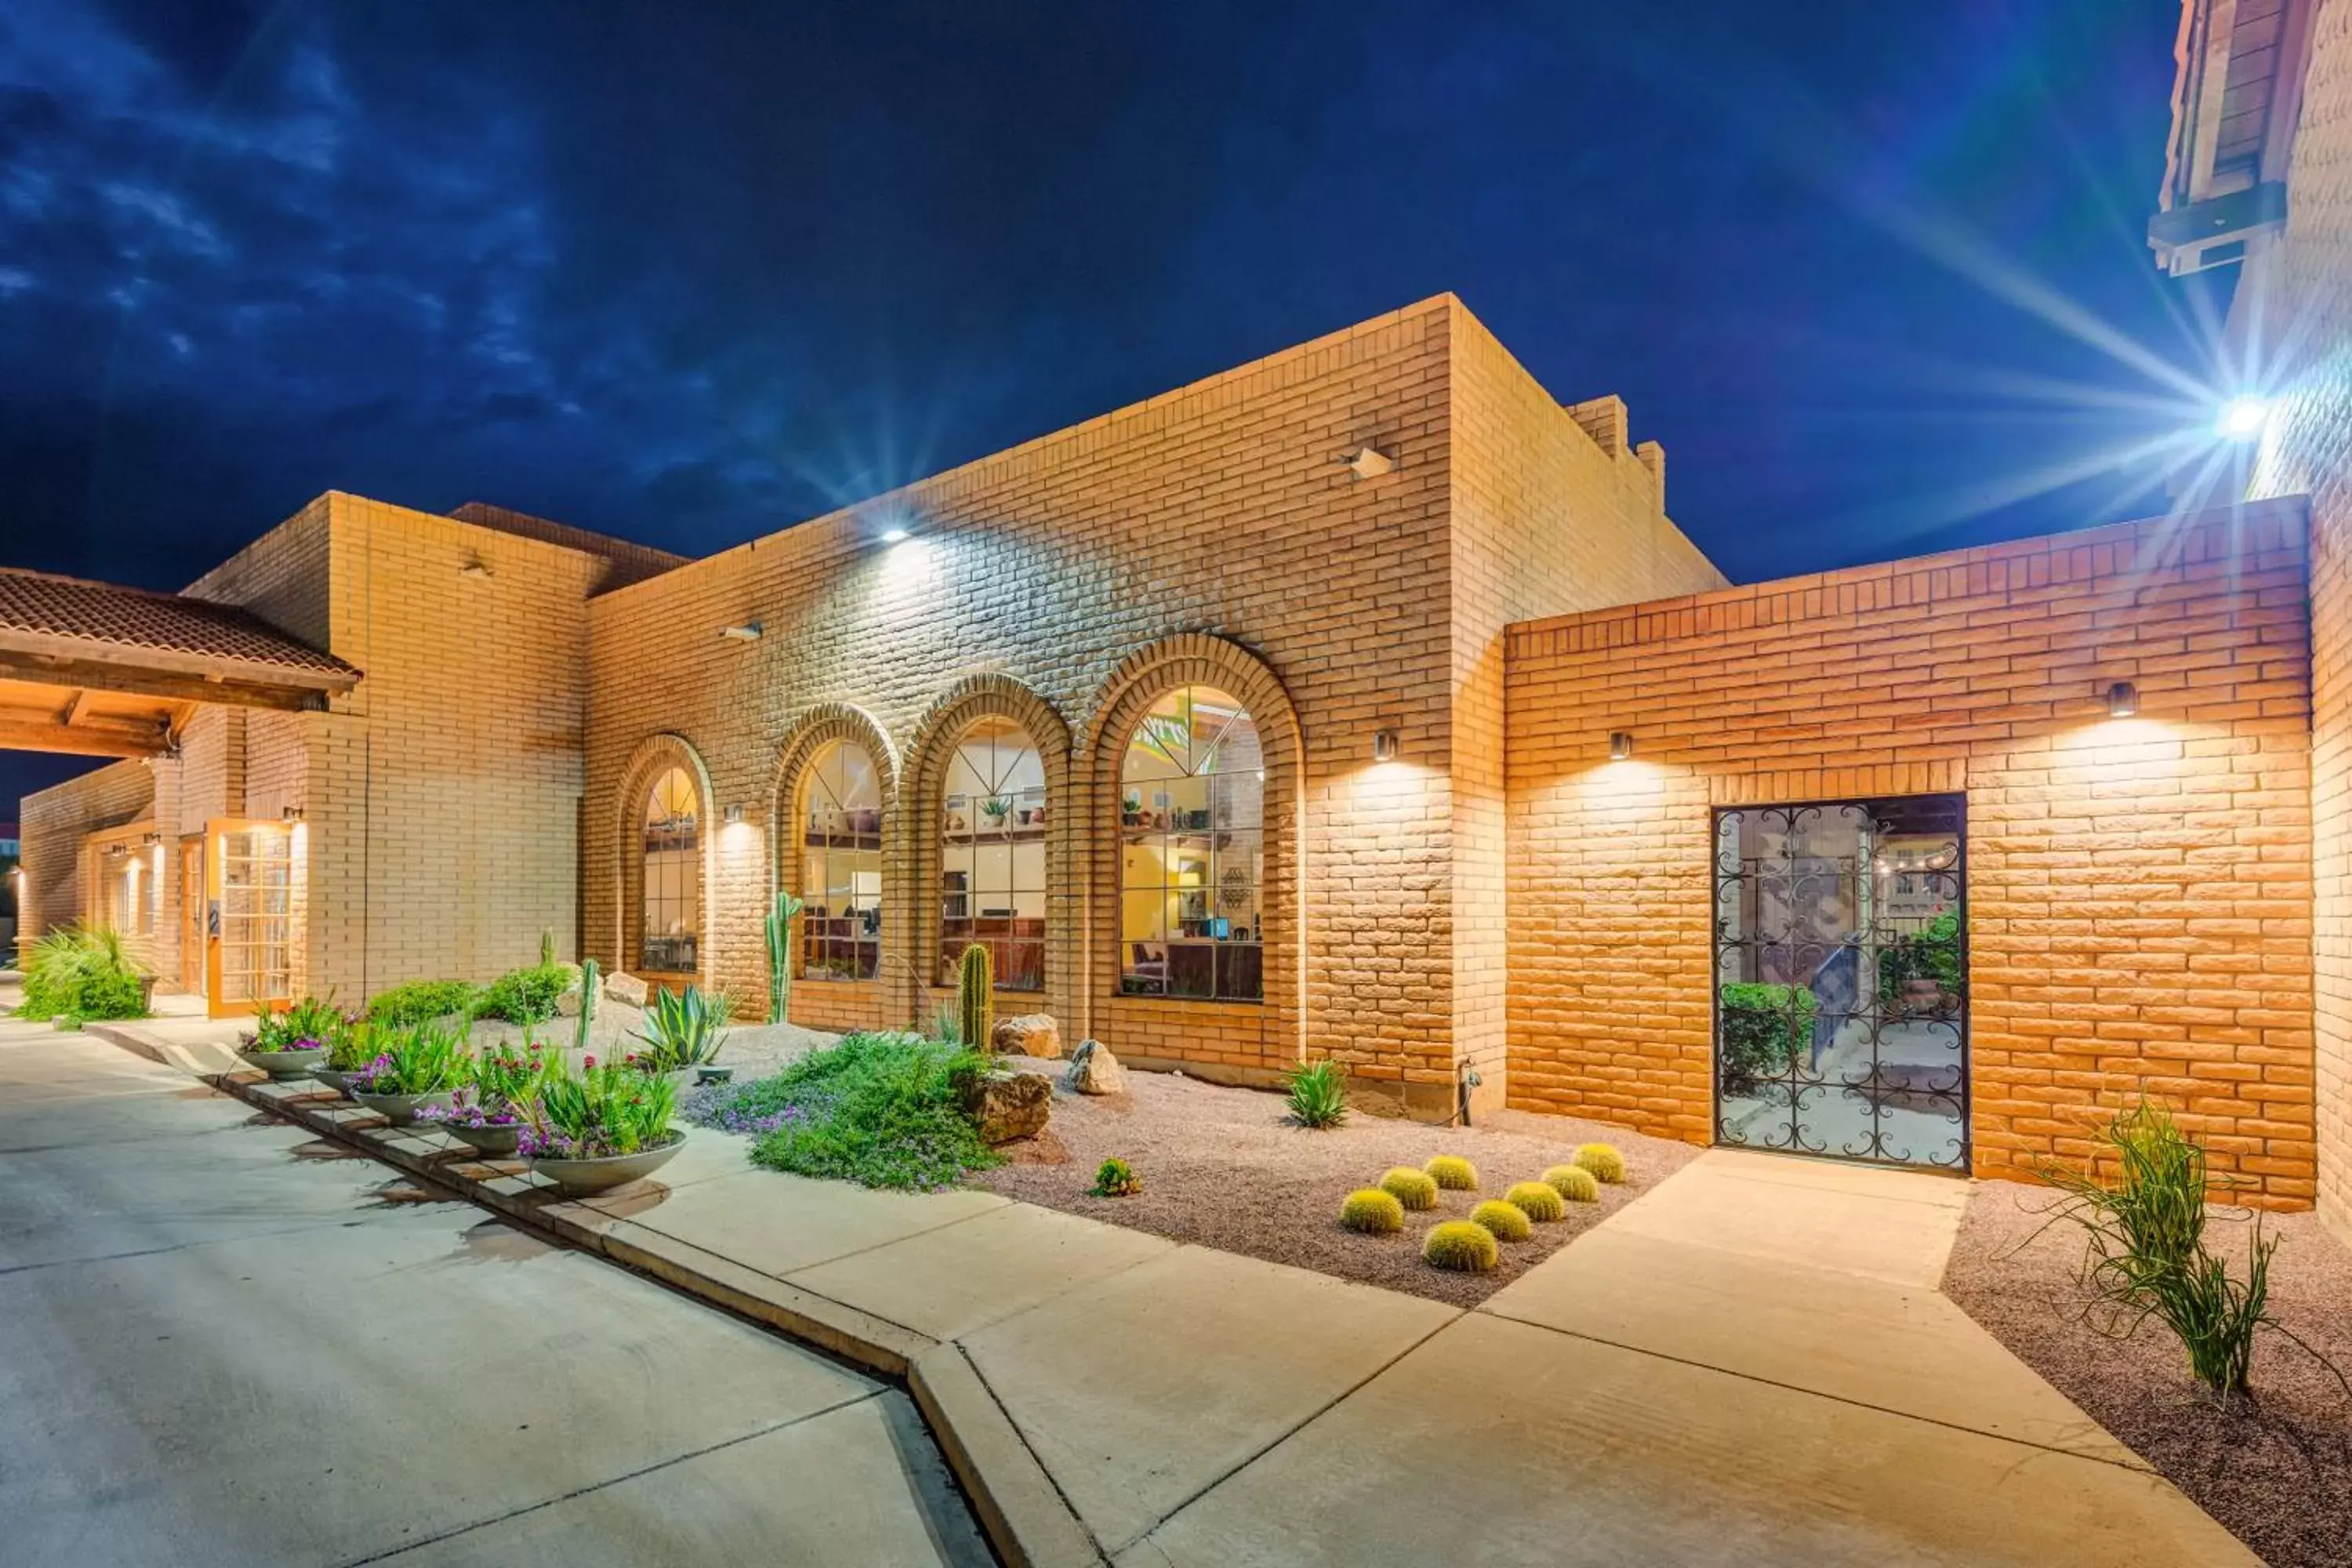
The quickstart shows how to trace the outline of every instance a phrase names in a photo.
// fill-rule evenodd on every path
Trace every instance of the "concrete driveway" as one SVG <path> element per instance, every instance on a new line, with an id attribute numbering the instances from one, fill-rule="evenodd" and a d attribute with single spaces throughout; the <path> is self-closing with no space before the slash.
<path id="1" fill-rule="evenodd" d="M 0 1021 L 0 1561 L 31 1564 L 565 1563 L 982 1564 L 992 1557 L 905 1394 L 587 1256 L 552 1248 L 462 1204 L 432 1201 L 380 1163 L 346 1154 L 124 1051 L 39 1026 Z"/>

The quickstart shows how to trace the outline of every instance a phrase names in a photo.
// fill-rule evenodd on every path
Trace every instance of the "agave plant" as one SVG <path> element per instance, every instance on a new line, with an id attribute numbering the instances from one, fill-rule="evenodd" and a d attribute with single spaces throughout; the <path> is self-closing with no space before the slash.
<path id="1" fill-rule="evenodd" d="M 690 984 L 679 992 L 659 991 L 650 999 L 644 1032 L 631 1032 L 646 1047 L 635 1057 L 636 1066 L 645 1072 L 665 1074 L 711 1063 L 722 1047 L 731 1006 L 724 994 L 708 994 Z"/>
<path id="2" fill-rule="evenodd" d="M 1301 1068 L 1286 1076 L 1285 1085 L 1291 1116 L 1302 1128 L 1325 1129 L 1339 1126 L 1348 1116 L 1345 1072 L 1338 1061 L 1328 1058 Z"/>

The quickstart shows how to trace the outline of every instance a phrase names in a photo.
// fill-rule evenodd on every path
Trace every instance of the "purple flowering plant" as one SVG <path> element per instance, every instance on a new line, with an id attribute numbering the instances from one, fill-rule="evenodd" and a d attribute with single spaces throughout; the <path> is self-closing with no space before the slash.
<path id="1" fill-rule="evenodd" d="M 257 1007 L 254 1029 L 241 1036 L 241 1047 L 247 1052 L 272 1054 L 286 1051 L 331 1050 L 336 1038 L 345 1030 L 344 1017 L 328 1000 L 308 995 L 282 1012 L 273 1012 L 266 1002 Z"/>

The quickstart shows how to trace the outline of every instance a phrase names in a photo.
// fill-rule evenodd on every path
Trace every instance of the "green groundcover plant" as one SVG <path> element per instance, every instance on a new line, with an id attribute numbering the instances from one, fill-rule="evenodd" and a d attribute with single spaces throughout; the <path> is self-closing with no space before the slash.
<path id="1" fill-rule="evenodd" d="M 552 960 L 508 972 L 466 1000 L 468 1012 L 474 1018 L 501 1020 L 527 1026 L 544 1022 L 555 1016 L 561 997 L 575 984 L 580 972 L 572 964 Z"/>
<path id="2" fill-rule="evenodd" d="M 776 1075 L 736 1087 L 709 1102 L 698 1115 L 708 1125 L 754 1135 L 752 1160 L 765 1168 L 889 1189 L 929 1190 L 952 1185 L 969 1173 L 1003 1163 L 980 1138 L 959 1103 L 955 1079 L 985 1066 L 981 1054 L 911 1033 L 858 1033 L 802 1058 Z"/>
<path id="3" fill-rule="evenodd" d="M 146 1016 L 142 977 L 117 931 L 83 921 L 47 933 L 27 944 L 19 1016 L 45 1019 L 66 1016 L 78 1021 L 135 1018 Z"/>

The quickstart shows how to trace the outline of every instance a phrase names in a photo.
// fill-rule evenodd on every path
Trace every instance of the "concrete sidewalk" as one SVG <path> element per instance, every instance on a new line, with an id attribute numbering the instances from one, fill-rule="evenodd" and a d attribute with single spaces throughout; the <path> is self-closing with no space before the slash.
<path id="1" fill-rule="evenodd" d="M 558 1202 L 517 1167 L 479 1166 L 437 1134 L 394 1135 L 352 1107 L 247 1082 L 237 1090 L 542 1227 L 908 1380 L 1003 1552 L 1014 1562 L 1146 1564 L 1723 1563 L 2210 1565 L 2254 1561 L 2238 1542 L 1941 1297 L 1936 1289 L 1969 1189 L 1958 1180 L 1711 1152 L 1471 1312 L 970 1192 L 889 1194 L 749 1169 L 741 1141 L 698 1130 L 656 1181 L 584 1204 Z"/>

